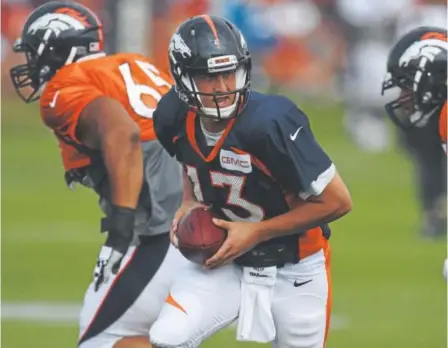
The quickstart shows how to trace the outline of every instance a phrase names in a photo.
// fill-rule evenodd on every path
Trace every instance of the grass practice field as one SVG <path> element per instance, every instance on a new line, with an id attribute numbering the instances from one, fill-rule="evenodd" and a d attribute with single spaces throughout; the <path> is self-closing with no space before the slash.
<path id="1" fill-rule="evenodd" d="M 351 191 L 354 204 L 353 211 L 341 220 L 332 224 L 333 276 L 334 313 L 337 319 L 329 337 L 328 348 L 446 348 L 446 285 L 441 274 L 443 261 L 446 256 L 446 243 L 424 241 L 417 235 L 418 213 L 409 160 L 396 151 L 378 155 L 366 154 L 356 149 L 347 139 L 341 125 L 342 110 L 335 106 L 323 106 L 301 105 L 309 115 L 315 134 L 332 158 Z M 100 213 L 94 194 L 80 187 L 73 192 L 66 188 L 55 137 L 40 123 L 36 105 L 26 106 L 15 100 L 2 100 L 2 305 L 13 302 L 81 303 L 86 287 L 90 280 L 102 237 L 98 231 Z M 2 318 L 2 348 L 71 348 L 76 346 L 77 331 L 76 320 L 48 322 Z M 261 347 L 261 345 L 236 343 L 234 331 L 226 330 L 205 343 L 203 347 Z"/>

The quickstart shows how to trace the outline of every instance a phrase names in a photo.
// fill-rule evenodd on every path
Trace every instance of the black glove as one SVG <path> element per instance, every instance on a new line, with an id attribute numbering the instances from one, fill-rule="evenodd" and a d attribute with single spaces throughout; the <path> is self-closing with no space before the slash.
<path id="1" fill-rule="evenodd" d="M 101 232 L 108 231 L 108 236 L 105 243 L 100 252 L 94 274 L 95 282 L 95 291 L 98 291 L 101 284 L 108 282 L 113 275 L 117 274 L 123 257 L 125 255 L 133 237 L 133 233 L 135 216 L 135 209 L 115 206 L 111 206 L 111 213 L 107 218 L 103 218 L 101 222 Z"/>

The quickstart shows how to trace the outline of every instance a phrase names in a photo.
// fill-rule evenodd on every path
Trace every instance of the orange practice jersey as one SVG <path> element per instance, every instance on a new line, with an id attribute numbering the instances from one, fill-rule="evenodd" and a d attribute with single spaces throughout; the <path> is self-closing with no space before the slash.
<path id="1" fill-rule="evenodd" d="M 447 151 L 447 105 L 446 101 L 441 111 L 439 119 L 439 134 L 441 139 L 442 145 L 446 153 Z"/>
<path id="2" fill-rule="evenodd" d="M 141 141 L 148 141 L 156 138 L 153 127 L 152 114 L 160 98 L 171 88 L 172 78 L 161 72 L 144 56 L 136 54 L 117 54 L 77 62 L 62 68 L 56 74 L 47 84 L 41 97 L 41 116 L 44 122 L 58 137 L 63 162 L 65 170 L 82 167 L 90 164 L 90 157 L 60 139 L 80 144 L 76 131 L 79 118 L 83 110 L 90 102 L 99 97 L 108 97 L 119 101 L 141 129 Z"/>

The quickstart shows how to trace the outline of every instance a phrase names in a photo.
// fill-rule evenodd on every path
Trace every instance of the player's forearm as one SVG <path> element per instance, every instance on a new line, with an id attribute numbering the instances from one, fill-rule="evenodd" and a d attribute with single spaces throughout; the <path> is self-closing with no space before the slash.
<path id="1" fill-rule="evenodd" d="M 141 189 L 143 180 L 143 161 L 140 140 L 138 132 L 122 130 L 117 130 L 108 134 L 101 139 L 101 149 L 104 161 L 107 169 L 111 192 L 111 203 L 118 206 L 123 207 L 136 208 Z"/>
<path id="2" fill-rule="evenodd" d="M 288 212 L 268 220 L 263 221 L 259 223 L 259 232 L 262 240 L 268 240 L 277 237 L 290 234 L 297 233 L 298 230 L 306 230 L 336 220 L 349 212 L 350 207 L 342 202 L 304 202 Z"/>
<path id="3" fill-rule="evenodd" d="M 296 199 L 295 202 L 290 202 L 293 208 L 288 212 L 268 220 L 264 221 L 259 224 L 260 230 L 260 236 L 262 240 L 266 240 L 283 235 L 295 233 L 301 230 L 303 231 L 338 219 L 350 211 L 352 203 L 349 191 L 337 172 L 319 196 L 313 196 L 307 201 Z"/>

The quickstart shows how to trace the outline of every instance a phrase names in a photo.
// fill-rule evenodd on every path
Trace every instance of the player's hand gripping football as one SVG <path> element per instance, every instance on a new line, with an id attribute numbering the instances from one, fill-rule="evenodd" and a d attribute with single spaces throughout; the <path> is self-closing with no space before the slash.
<path id="1" fill-rule="evenodd" d="M 258 222 L 231 222 L 215 218 L 213 220 L 215 225 L 227 230 L 227 238 L 219 250 L 211 258 L 207 260 L 205 264 L 207 268 L 215 268 L 223 265 L 229 263 L 252 248 L 256 245 L 261 242 L 260 234 L 258 230 Z"/>
<path id="2" fill-rule="evenodd" d="M 99 289 L 102 284 L 107 284 L 112 277 L 116 274 L 120 268 L 121 262 L 132 240 L 133 234 L 135 209 L 122 207 L 112 206 L 110 215 L 106 220 L 105 226 L 102 226 L 102 231 L 108 231 L 108 236 L 105 243 L 102 248 L 98 257 L 97 263 L 94 274 L 95 292 Z"/>
<path id="3" fill-rule="evenodd" d="M 178 243 L 177 238 L 175 234 L 178 228 L 179 221 L 183 218 L 182 217 L 192 209 L 198 207 L 202 207 L 207 208 L 207 206 L 197 201 L 193 200 L 185 200 L 187 201 L 183 201 L 181 205 L 177 211 L 172 221 L 172 226 L 170 232 L 170 239 L 172 244 L 177 248 L 178 248 Z"/>

